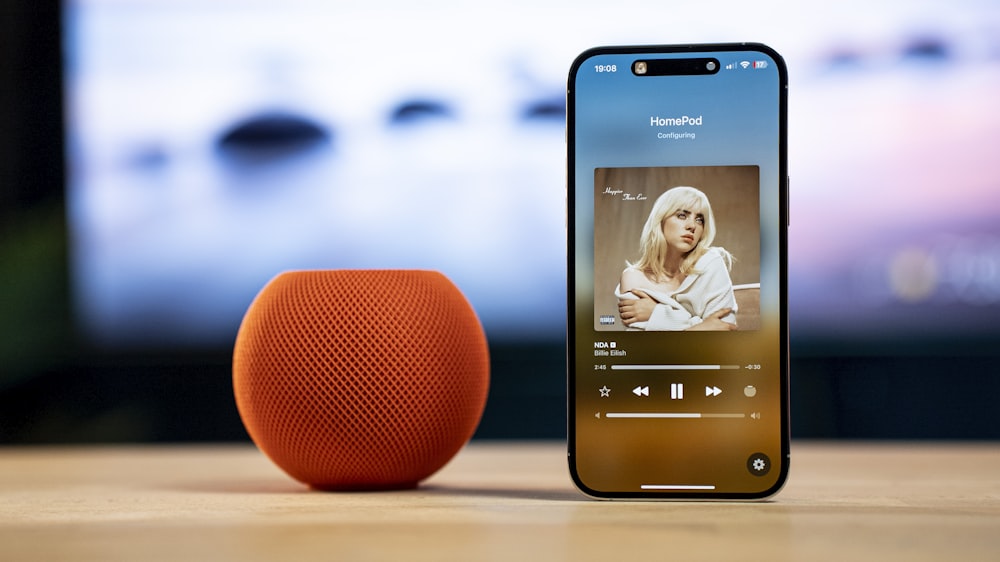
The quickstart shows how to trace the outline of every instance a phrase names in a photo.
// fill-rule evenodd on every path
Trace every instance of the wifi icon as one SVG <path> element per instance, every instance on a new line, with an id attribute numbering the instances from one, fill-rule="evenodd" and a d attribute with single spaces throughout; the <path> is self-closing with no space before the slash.
<path id="1" fill-rule="evenodd" d="M 741 68 L 746 69 L 750 66 L 751 63 L 748 61 L 741 61 L 740 64 Z"/>

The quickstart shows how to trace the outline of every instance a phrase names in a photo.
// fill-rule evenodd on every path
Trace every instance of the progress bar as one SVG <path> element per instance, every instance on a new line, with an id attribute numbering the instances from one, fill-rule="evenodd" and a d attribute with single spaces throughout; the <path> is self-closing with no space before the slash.
<path id="1" fill-rule="evenodd" d="M 738 370 L 742 367 L 738 365 L 711 365 L 707 364 L 683 365 L 674 364 L 658 365 L 634 365 L 616 364 L 611 366 L 611 370 Z"/>
<path id="2" fill-rule="evenodd" d="M 746 413 L 699 413 L 677 412 L 609 412 L 604 414 L 605 418 L 657 419 L 692 419 L 699 418 L 732 419 L 741 419 L 746 417 Z"/>

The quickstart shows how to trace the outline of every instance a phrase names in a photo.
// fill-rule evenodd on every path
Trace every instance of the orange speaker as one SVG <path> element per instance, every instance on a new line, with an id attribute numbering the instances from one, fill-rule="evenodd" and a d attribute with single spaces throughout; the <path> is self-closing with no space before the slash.
<path id="1" fill-rule="evenodd" d="M 411 488 L 444 466 L 472 436 L 483 414 L 489 386 L 489 354 L 485 335 L 474 310 L 456 286 L 440 272 L 407 270 L 288 271 L 272 279 L 259 293 L 247 311 L 236 338 L 233 361 L 233 380 L 237 409 L 252 440 L 276 464 L 294 478 L 317 489 L 337 490 Z"/>

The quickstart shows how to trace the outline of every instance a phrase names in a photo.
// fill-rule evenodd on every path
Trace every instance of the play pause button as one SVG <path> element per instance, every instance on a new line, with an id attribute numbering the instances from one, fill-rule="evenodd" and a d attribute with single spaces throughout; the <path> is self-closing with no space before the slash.
<path id="1" fill-rule="evenodd" d="M 648 397 L 650 392 L 648 386 L 637 386 L 631 391 L 637 396 L 644 397 Z"/>

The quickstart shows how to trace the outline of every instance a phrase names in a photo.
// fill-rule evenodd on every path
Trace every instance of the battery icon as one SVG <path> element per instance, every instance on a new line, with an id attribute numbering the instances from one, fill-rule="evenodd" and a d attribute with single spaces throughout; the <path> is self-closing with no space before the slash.
<path id="1" fill-rule="evenodd" d="M 756 69 L 760 69 L 767 68 L 768 64 L 767 61 L 763 60 L 753 61 L 753 68 Z"/>

